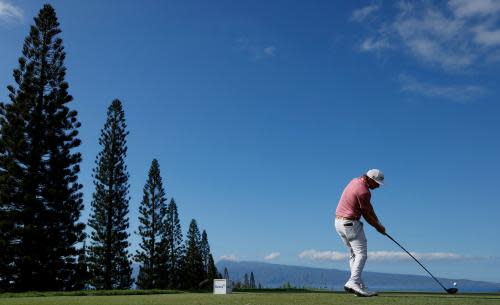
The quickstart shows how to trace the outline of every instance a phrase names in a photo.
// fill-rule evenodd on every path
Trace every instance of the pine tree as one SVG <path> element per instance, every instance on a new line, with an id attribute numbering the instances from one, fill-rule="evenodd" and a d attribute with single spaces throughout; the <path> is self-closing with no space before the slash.
<path id="1" fill-rule="evenodd" d="M 196 220 L 192 218 L 187 235 L 186 246 L 186 253 L 184 259 L 184 282 L 185 288 L 190 289 L 198 289 L 200 284 L 205 278 L 203 262 L 200 251 L 200 235 Z"/>
<path id="2" fill-rule="evenodd" d="M 83 206 L 81 186 L 77 181 L 81 159 L 81 154 L 73 151 L 79 146 L 77 112 L 67 107 L 73 98 L 68 93 L 68 84 L 65 80 L 66 69 L 64 65 L 65 55 L 62 39 L 58 36 L 61 32 L 54 9 L 49 5 L 44 5 L 37 16 L 28 36 L 25 40 L 22 55 L 19 59 L 19 68 L 14 70 L 14 78 L 18 88 L 8 86 L 11 104 L 0 104 L 0 245 L 2 249 L 0 257 L 0 287 L 4 289 L 17 290 L 72 290 L 78 281 L 77 263 L 76 258 L 82 252 L 76 246 L 84 240 L 84 223 L 78 223 Z"/>
<path id="3" fill-rule="evenodd" d="M 249 288 L 254 289 L 256 288 L 254 275 L 253 272 L 251 272 L 249 286 Z"/>
<path id="4" fill-rule="evenodd" d="M 215 265 L 215 263 L 212 254 L 209 254 L 208 264 L 207 271 L 207 278 L 209 282 L 209 283 L 213 283 L 213 280 L 221 277 Z"/>
<path id="5" fill-rule="evenodd" d="M 108 109 L 106 122 L 99 138 L 99 144 L 102 148 L 96 159 L 96 167 L 93 174 L 95 189 L 93 196 L 91 217 L 88 224 L 92 228 L 89 260 L 89 268 L 93 276 L 91 283 L 97 289 L 127 289 L 132 285 L 130 256 L 127 249 L 129 245 L 127 230 L 129 226 L 128 209 L 130 199 L 128 195 L 129 189 L 128 180 L 129 176 L 125 162 L 127 153 L 126 138 L 128 134 L 126 130 L 125 115 L 120 101 L 115 99 Z"/>
<path id="6" fill-rule="evenodd" d="M 183 287 L 183 279 L 182 275 L 183 271 L 183 264 L 185 249 L 183 243 L 183 239 L 176 201 L 172 198 L 167 208 L 163 227 L 164 231 L 162 238 L 162 248 L 164 252 L 163 260 L 166 267 L 161 275 L 162 283 L 164 288 L 175 289 Z"/>
<path id="7" fill-rule="evenodd" d="M 250 285 L 249 282 L 248 274 L 246 273 L 245 272 L 244 279 L 244 285 L 243 283 L 244 287 L 242 288 L 249 288 Z"/>
<path id="8" fill-rule="evenodd" d="M 27 168 L 30 157 L 25 153 L 30 151 L 29 138 L 25 131 L 27 123 L 29 101 L 27 97 L 29 88 L 24 88 L 24 97 L 22 93 L 17 96 L 10 94 L 12 104 L 0 104 L 0 121 L 1 125 L 0 148 L 0 243 L 1 250 L 0 255 L 0 290 L 23 290 L 24 280 L 20 277 L 22 256 L 28 240 L 22 240 L 25 231 L 17 226 L 33 221 L 34 219 L 22 218 L 27 197 L 23 195 L 26 189 L 20 182 L 25 181 L 29 179 Z M 33 64 L 23 77 L 29 78 L 28 72 L 33 71 Z M 16 70 L 14 75 L 20 75 L 20 71 Z M 13 87 L 8 90 L 14 91 Z M 20 83 L 20 79 L 15 80 Z"/>
<path id="9" fill-rule="evenodd" d="M 90 280 L 90 273 L 88 268 L 87 255 L 87 248 L 86 243 L 84 240 L 82 250 L 79 256 L 78 257 L 78 266 L 77 271 L 79 275 L 78 280 L 78 281 L 75 286 L 76 291 L 77 290 L 81 290 L 86 288 L 89 280 Z"/>
<path id="10" fill-rule="evenodd" d="M 200 244 L 200 254 L 202 258 L 204 269 L 205 274 L 207 274 L 208 270 L 210 252 L 210 248 L 207 234 L 205 230 L 203 230 L 201 239 Z"/>
<path id="11" fill-rule="evenodd" d="M 200 244 L 200 252 L 202 259 L 204 267 L 204 277 L 206 280 L 206 287 L 211 287 L 211 284 L 215 278 L 217 278 L 219 274 L 214 261 L 210 248 L 207 234 L 205 230 L 203 230 L 201 239 Z"/>
<path id="12" fill-rule="evenodd" d="M 167 208 L 166 203 L 165 190 L 164 190 L 158 161 L 155 158 L 152 162 L 147 181 L 143 191 L 143 198 L 139 210 L 139 219 L 141 224 L 139 227 L 139 235 L 141 236 L 140 251 L 138 250 L 135 256 L 135 260 L 140 263 L 140 268 L 137 283 L 138 287 L 142 289 L 147 289 L 162 288 L 161 275 L 166 269 L 166 263 L 163 257 L 165 256 L 166 246 L 162 241 L 162 236 L 164 232 L 164 220 Z"/>

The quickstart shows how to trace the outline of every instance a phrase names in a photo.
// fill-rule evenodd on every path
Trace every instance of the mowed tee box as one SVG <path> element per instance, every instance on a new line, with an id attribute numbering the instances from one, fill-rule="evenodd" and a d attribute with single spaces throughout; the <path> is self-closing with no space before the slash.
<path id="1" fill-rule="evenodd" d="M 232 289 L 230 281 L 225 279 L 214 279 L 214 294 L 227 294 L 232 293 Z"/>

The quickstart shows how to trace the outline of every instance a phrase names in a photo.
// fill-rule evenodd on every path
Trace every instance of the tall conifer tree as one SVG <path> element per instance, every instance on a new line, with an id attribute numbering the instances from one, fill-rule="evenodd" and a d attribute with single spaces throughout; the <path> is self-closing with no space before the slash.
<path id="1" fill-rule="evenodd" d="M 200 249 L 201 239 L 199 230 L 195 219 L 192 219 L 189 228 L 187 235 L 186 244 L 186 251 L 184 259 L 184 280 L 185 288 L 190 289 L 199 289 L 199 285 L 205 280 L 205 274 L 203 262 Z"/>
<path id="2" fill-rule="evenodd" d="M 76 288 L 79 276 L 77 258 L 81 251 L 77 246 L 84 238 L 84 224 L 79 222 L 80 214 L 83 207 L 81 185 L 77 182 L 81 154 L 73 151 L 79 146 L 77 112 L 68 107 L 73 98 L 68 92 L 68 84 L 65 80 L 66 69 L 64 65 L 65 54 L 58 21 L 53 7 L 44 4 L 31 28 L 29 35 L 25 40 L 18 68 L 14 70 L 15 86 L 8 87 L 11 104 L 0 104 L 0 247 L 0 288 L 14 290 L 68 290 Z"/>
<path id="3" fill-rule="evenodd" d="M 213 256 L 210 252 L 209 256 L 207 270 L 207 277 L 209 284 L 213 283 L 213 280 L 217 278 L 221 278 L 221 274 L 218 271 L 215 265 L 214 258 L 213 260 Z"/>
<path id="4" fill-rule="evenodd" d="M 245 273 L 244 278 L 243 288 L 248 288 L 250 287 L 248 275 L 249 274 Z"/>
<path id="5" fill-rule="evenodd" d="M 142 289 L 164 288 L 161 275 L 166 269 L 166 261 L 164 260 L 166 248 L 166 244 L 162 242 L 164 230 L 164 220 L 166 213 L 166 195 L 163 185 L 158 161 L 155 158 L 152 162 L 147 181 L 144 187 L 143 194 L 143 198 L 139 210 L 139 218 L 140 222 L 139 231 L 141 238 L 140 248 L 135 255 L 135 260 L 140 263 L 140 269 L 137 281 L 137 286 Z"/>
<path id="6" fill-rule="evenodd" d="M 249 284 L 249 288 L 254 289 L 256 288 L 255 280 L 253 272 L 251 272 L 250 277 Z"/>
<path id="7" fill-rule="evenodd" d="M 162 239 L 164 253 L 164 259 L 166 267 L 162 273 L 162 281 L 165 287 L 166 288 L 175 289 L 183 287 L 183 276 L 182 278 L 184 254 L 185 248 L 183 244 L 183 239 L 177 205 L 174 199 L 172 198 L 167 208 L 167 211 L 164 223 L 164 233 Z"/>
<path id="8" fill-rule="evenodd" d="M 130 256 L 128 252 L 128 235 L 127 231 L 129 224 L 128 214 L 129 210 L 129 187 L 128 180 L 129 176 L 125 162 L 127 153 L 126 136 L 129 134 L 126 129 L 125 115 L 120 101 L 115 99 L 107 110 L 107 119 L 99 139 L 99 144 L 102 148 L 96 159 L 96 167 L 93 174 L 95 189 L 92 202 L 92 213 L 88 224 L 92 228 L 89 258 L 88 257 L 90 271 L 93 276 L 91 283 L 97 289 L 127 289 L 132 285 Z"/>
<path id="9" fill-rule="evenodd" d="M 76 284 L 75 287 L 77 290 L 81 290 L 86 288 L 88 283 L 90 279 L 90 273 L 88 267 L 87 257 L 87 253 L 88 249 L 86 245 L 86 242 L 84 240 L 82 250 L 78 258 L 78 266 L 79 280 Z"/>
<path id="10" fill-rule="evenodd" d="M 204 276 L 207 281 L 208 288 L 213 283 L 213 279 L 218 278 L 218 272 L 214 262 L 213 256 L 212 256 L 209 243 L 207 234 L 205 230 L 203 230 L 201 239 L 200 244 L 200 251 L 204 267 Z"/>
<path id="11" fill-rule="evenodd" d="M 205 230 L 203 230 L 200 243 L 200 253 L 203 263 L 205 275 L 208 271 L 209 260 L 210 252 L 210 248 L 207 234 Z"/>

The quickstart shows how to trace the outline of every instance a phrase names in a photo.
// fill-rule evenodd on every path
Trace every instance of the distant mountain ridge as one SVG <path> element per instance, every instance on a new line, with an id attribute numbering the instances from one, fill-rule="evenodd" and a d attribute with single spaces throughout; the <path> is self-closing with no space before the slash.
<path id="1" fill-rule="evenodd" d="M 300 288 L 304 287 L 309 288 L 317 288 L 333 290 L 343 290 L 343 286 L 345 282 L 349 277 L 350 273 L 346 271 L 335 269 L 326 269 L 309 267 L 275 264 L 259 262 L 243 261 L 235 261 L 221 260 L 216 265 L 220 273 L 224 273 L 224 268 L 228 269 L 230 279 L 235 282 L 239 281 L 243 282 L 244 273 L 254 272 L 255 282 L 267 288 L 277 288 L 288 282 L 293 286 Z M 429 276 L 367 272 L 363 272 L 364 280 L 371 290 L 385 291 L 439 291 L 443 289 Z M 496 283 L 463 279 L 453 279 L 439 278 L 443 285 L 449 288 L 453 286 L 453 282 L 457 282 L 459 291 L 464 292 L 500 292 L 500 283 Z"/>

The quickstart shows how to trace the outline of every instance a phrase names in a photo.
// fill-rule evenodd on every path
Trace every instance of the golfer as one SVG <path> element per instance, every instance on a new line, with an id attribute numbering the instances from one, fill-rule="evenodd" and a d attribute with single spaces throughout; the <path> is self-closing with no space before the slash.
<path id="1" fill-rule="evenodd" d="M 384 177 L 383 173 L 377 169 L 371 169 L 364 175 L 354 179 L 347 185 L 342 194 L 336 210 L 335 225 L 336 230 L 347 247 L 350 252 L 350 264 L 351 276 L 345 285 L 344 289 L 359 296 L 368 297 L 377 295 L 377 293 L 369 291 L 363 283 L 361 275 L 367 258 L 367 240 L 364 233 L 363 224 L 360 220 L 361 216 L 380 233 L 385 235 L 385 228 L 378 219 L 373 209 L 371 202 L 371 190 L 375 189 L 383 185 Z"/>

